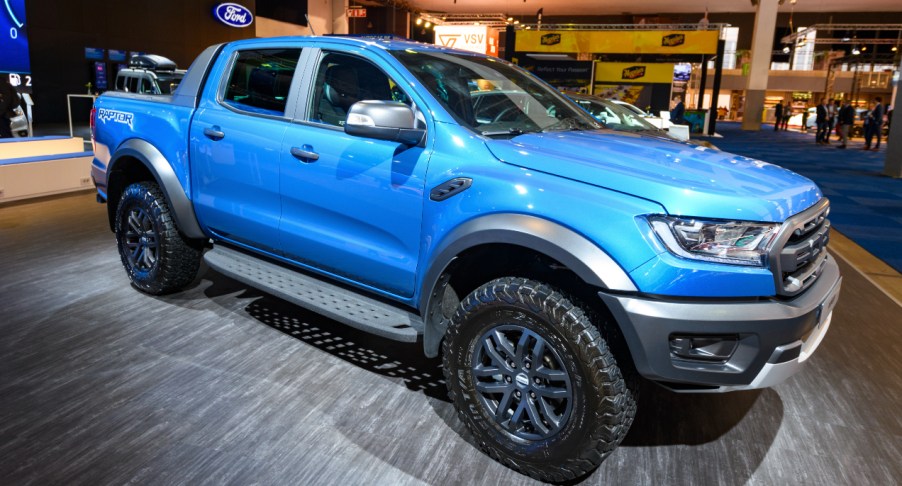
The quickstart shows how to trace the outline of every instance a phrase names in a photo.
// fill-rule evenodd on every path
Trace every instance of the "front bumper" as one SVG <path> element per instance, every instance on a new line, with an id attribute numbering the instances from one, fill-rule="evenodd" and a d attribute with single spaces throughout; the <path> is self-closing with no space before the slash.
<path id="1" fill-rule="evenodd" d="M 833 308 L 837 301 L 842 280 L 835 260 L 827 254 L 816 282 L 802 294 L 791 299 L 754 302 L 671 301 L 598 292 L 619 323 L 639 374 L 677 391 L 718 392 L 769 387 L 780 383 L 796 372 L 819 345 L 831 322 Z M 732 336 L 738 343 L 728 359 L 717 361 L 681 358 L 672 352 L 670 343 L 672 336 Z"/>

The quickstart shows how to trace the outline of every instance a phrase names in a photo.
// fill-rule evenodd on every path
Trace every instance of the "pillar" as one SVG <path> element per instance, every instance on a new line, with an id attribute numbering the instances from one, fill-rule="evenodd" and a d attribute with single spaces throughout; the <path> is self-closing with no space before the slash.
<path id="1" fill-rule="evenodd" d="M 715 133 L 717 118 L 717 105 L 720 92 L 723 67 L 723 62 L 725 47 L 725 41 L 723 37 L 723 30 L 721 30 L 721 37 L 718 41 L 715 66 L 715 71 L 712 90 L 711 101 L 711 107 L 714 111 L 714 115 L 711 119 L 708 129 L 708 135 L 714 135 Z"/>
<path id="2" fill-rule="evenodd" d="M 884 164 L 884 174 L 891 177 L 898 178 L 902 177 L 902 118 L 899 113 L 894 113 L 894 119 L 887 138 L 884 142 L 886 147 L 886 156 Z M 884 107 L 891 103 L 896 112 L 902 111 L 896 109 L 902 102 L 902 90 L 897 86 L 892 100 L 884 100 Z M 902 61 L 898 68 L 902 73 Z"/>
<path id="3" fill-rule="evenodd" d="M 756 131 L 760 129 L 768 78 L 769 69 L 771 60 L 779 0 L 759 0 L 757 5 L 751 53 L 750 68 L 746 86 L 745 102 L 742 129 Z"/>

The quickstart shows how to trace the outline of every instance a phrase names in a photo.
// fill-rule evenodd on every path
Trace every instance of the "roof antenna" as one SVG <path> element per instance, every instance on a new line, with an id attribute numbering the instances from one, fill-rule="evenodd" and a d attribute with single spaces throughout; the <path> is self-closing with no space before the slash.
<path id="1" fill-rule="evenodd" d="M 304 16 L 308 24 L 308 28 L 310 29 L 312 35 L 315 36 L 317 36 L 316 35 L 311 22 L 310 22 L 308 14 L 305 13 Z"/>

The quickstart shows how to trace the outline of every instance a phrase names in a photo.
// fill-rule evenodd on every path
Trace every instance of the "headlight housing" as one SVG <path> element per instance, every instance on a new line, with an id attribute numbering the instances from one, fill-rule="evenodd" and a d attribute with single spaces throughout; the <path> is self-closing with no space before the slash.
<path id="1" fill-rule="evenodd" d="M 767 255 L 781 227 L 779 223 L 761 223 L 737 221 L 721 221 L 659 215 L 652 215 L 647 218 L 654 231 L 671 253 L 684 258 L 720 263 L 762 267 L 767 266 Z"/>

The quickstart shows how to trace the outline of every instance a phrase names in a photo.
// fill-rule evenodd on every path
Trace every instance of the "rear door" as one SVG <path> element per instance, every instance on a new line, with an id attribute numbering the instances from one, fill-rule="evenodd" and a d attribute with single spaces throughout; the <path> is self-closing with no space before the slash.
<path id="1" fill-rule="evenodd" d="M 195 198 L 194 202 L 199 221 L 220 238 L 268 252 L 278 253 L 279 223 L 281 215 L 280 174 L 281 142 L 293 114 L 294 76 L 302 50 L 298 47 L 266 46 L 223 52 L 217 64 L 227 62 L 225 66 L 216 66 L 210 74 L 221 73 L 221 83 L 208 83 L 191 127 L 190 145 Z"/>

